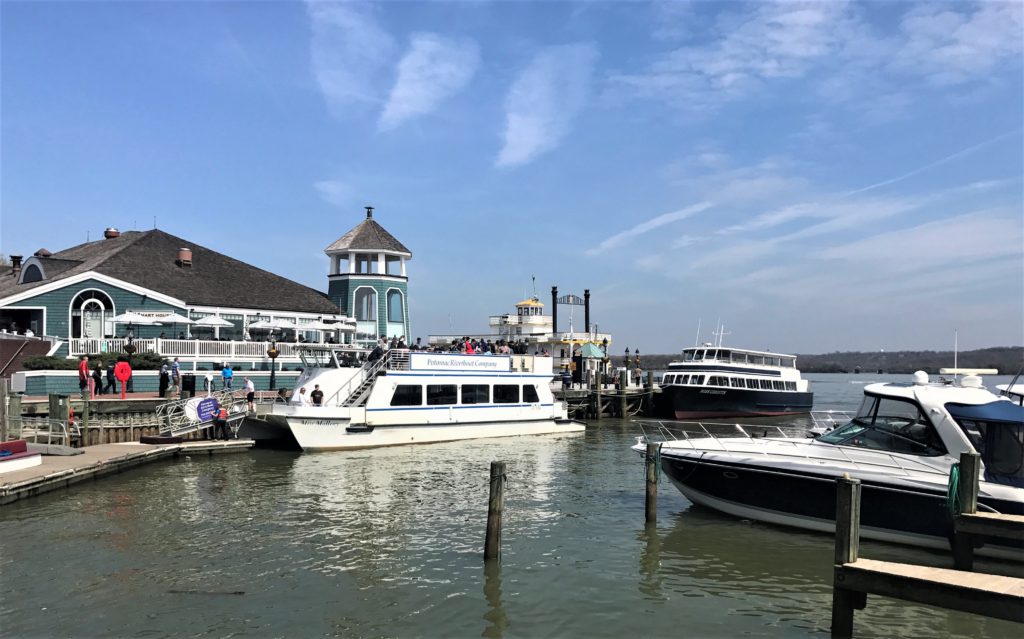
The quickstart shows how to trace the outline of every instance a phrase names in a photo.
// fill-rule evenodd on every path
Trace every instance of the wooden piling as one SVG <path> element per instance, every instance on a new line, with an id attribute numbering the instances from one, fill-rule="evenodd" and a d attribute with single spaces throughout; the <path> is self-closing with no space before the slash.
<path id="1" fill-rule="evenodd" d="M 646 449 L 645 468 L 646 466 L 646 485 L 645 518 L 648 523 L 655 522 L 657 518 L 657 505 L 658 461 L 660 450 L 660 443 L 648 443 Z"/>
<path id="2" fill-rule="evenodd" d="M 506 462 L 495 461 L 490 464 L 490 487 L 488 505 L 488 512 L 484 556 L 485 561 L 495 560 L 500 562 L 501 554 L 501 539 L 502 519 L 504 503 L 504 490 L 506 482 Z"/>
<path id="3" fill-rule="evenodd" d="M 84 448 L 87 444 L 87 435 L 90 421 L 91 403 L 88 399 L 83 402 L 80 431 L 81 432 L 80 441 L 80 447 Z"/>
<path id="4" fill-rule="evenodd" d="M 11 425 L 17 419 L 17 429 L 18 435 L 15 439 L 20 438 L 23 425 L 22 418 L 22 395 L 15 393 L 9 393 L 7 399 L 7 417 L 8 427 L 7 436 L 11 439 L 14 429 Z"/>
<path id="5" fill-rule="evenodd" d="M 603 409 L 602 397 L 603 383 L 602 373 L 598 372 L 596 376 L 595 391 L 595 419 L 599 421 L 602 417 Z"/>
<path id="6" fill-rule="evenodd" d="M 980 476 L 980 454 L 965 452 L 961 454 L 959 466 L 959 482 L 957 488 L 957 496 L 960 506 L 960 513 L 953 513 L 954 518 L 960 514 L 975 514 L 977 510 L 977 498 Z M 973 569 L 974 541 L 974 535 L 966 532 L 955 531 L 951 542 L 954 559 L 954 567 L 958 570 L 969 571 Z"/>
<path id="7" fill-rule="evenodd" d="M 836 528 L 834 554 L 834 561 L 836 568 L 848 563 L 857 561 L 859 551 L 861 488 L 861 480 L 844 477 L 837 480 L 836 506 Z M 866 603 L 866 594 L 839 587 L 834 582 L 831 631 L 832 637 L 847 638 L 853 636 L 854 609 L 863 609 Z"/>
<path id="8" fill-rule="evenodd" d="M 8 383 L 6 378 L 0 377 L 0 442 L 6 442 L 8 439 L 8 434 L 9 430 L 8 423 L 7 400 L 8 396 Z"/>

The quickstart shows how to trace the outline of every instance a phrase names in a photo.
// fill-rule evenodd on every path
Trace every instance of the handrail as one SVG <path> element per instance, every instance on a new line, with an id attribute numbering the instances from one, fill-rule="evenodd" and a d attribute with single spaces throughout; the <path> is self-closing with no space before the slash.
<path id="1" fill-rule="evenodd" d="M 11 364 L 21 353 L 27 346 L 30 342 L 28 340 L 24 340 L 14 354 L 11 357 L 0 369 L 0 378 L 6 370 Z"/>

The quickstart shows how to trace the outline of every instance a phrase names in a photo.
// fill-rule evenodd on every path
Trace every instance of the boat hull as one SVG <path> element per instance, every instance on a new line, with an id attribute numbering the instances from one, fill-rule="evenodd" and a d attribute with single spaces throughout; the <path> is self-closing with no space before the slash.
<path id="1" fill-rule="evenodd" d="M 294 439 L 304 451 L 323 451 L 361 449 L 401 445 L 437 443 L 470 439 L 583 432 L 586 427 L 581 421 L 551 419 L 491 422 L 467 422 L 447 424 L 412 424 L 368 426 L 364 424 L 353 424 L 347 419 L 289 417 L 284 419 Z"/>
<path id="2" fill-rule="evenodd" d="M 813 403 L 813 392 L 760 390 L 737 388 L 715 388 L 698 386 L 670 385 L 662 388 L 662 412 L 664 416 L 677 419 L 689 419 L 715 417 L 777 416 L 807 413 L 811 411 Z"/>
<path id="3" fill-rule="evenodd" d="M 835 530 L 835 482 L 837 474 L 775 469 L 735 460 L 710 459 L 700 455 L 674 455 L 663 452 L 661 458 L 663 471 L 684 496 L 694 503 L 739 517 L 833 534 Z M 936 485 L 888 485 L 862 477 L 861 535 L 866 538 L 938 549 L 948 549 L 953 527 L 947 508 L 945 487 Z M 1019 559 L 1024 548 L 1019 542 L 990 538 L 978 554 Z M 1024 514 L 1024 505 L 1017 501 L 979 497 L 979 504 L 1003 513 Z"/>

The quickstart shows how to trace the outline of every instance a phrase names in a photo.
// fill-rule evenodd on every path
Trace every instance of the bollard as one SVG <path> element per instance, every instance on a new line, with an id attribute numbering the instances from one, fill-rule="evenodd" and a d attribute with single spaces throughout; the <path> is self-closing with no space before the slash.
<path id="1" fill-rule="evenodd" d="M 500 561 L 501 555 L 501 538 L 502 518 L 504 502 L 504 491 L 506 480 L 506 462 L 493 461 L 490 466 L 490 487 L 488 505 L 488 512 L 484 556 L 485 561 L 494 560 Z"/>
<path id="2" fill-rule="evenodd" d="M 655 522 L 657 518 L 657 487 L 659 476 L 658 464 L 660 456 L 660 443 L 648 443 L 646 449 L 645 465 L 646 469 L 646 487 L 645 518 L 647 522 Z"/>

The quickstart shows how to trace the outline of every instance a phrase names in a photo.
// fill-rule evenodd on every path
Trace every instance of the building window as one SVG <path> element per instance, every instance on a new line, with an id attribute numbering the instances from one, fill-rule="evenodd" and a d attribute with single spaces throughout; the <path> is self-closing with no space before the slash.
<path id="1" fill-rule="evenodd" d="M 404 318 L 403 297 L 401 292 L 397 290 L 390 290 L 387 294 L 387 314 L 388 312 L 387 322 L 404 323 Z"/>
<path id="2" fill-rule="evenodd" d="M 110 297 L 104 292 L 97 290 L 87 290 L 81 292 L 73 298 L 71 305 L 71 338 L 102 338 L 109 332 L 106 325 L 114 315 L 114 305 Z"/>
<path id="3" fill-rule="evenodd" d="M 377 317 L 377 295 L 374 289 L 367 287 L 363 287 L 356 290 L 355 295 L 355 312 L 357 321 L 376 321 Z"/>

